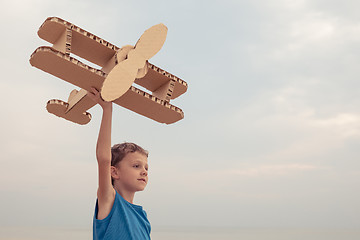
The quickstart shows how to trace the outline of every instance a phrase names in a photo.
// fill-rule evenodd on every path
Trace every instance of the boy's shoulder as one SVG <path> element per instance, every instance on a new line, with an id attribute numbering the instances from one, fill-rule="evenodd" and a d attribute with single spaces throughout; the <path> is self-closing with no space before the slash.
<path id="1" fill-rule="evenodd" d="M 151 229 L 150 222 L 148 221 L 146 212 L 143 210 L 142 206 L 133 204 L 128 202 L 116 191 L 116 194 L 113 206 L 109 214 L 105 219 L 101 220 L 94 218 L 94 234 L 98 234 L 103 235 L 104 238 L 93 238 L 96 239 L 104 239 L 105 237 L 111 239 L 115 239 L 121 237 L 121 239 L 128 239 L 122 236 L 129 236 L 129 240 L 131 236 L 136 236 L 136 239 L 150 239 L 150 233 Z M 96 215 L 96 209 L 95 211 L 95 217 Z"/>

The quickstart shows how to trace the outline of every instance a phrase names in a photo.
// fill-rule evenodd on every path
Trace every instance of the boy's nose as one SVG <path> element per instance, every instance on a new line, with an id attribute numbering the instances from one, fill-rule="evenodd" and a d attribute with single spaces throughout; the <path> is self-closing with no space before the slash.
<path id="1" fill-rule="evenodd" d="M 148 172 L 147 174 L 147 170 L 143 169 L 143 171 L 141 173 L 142 176 L 147 176 Z"/>

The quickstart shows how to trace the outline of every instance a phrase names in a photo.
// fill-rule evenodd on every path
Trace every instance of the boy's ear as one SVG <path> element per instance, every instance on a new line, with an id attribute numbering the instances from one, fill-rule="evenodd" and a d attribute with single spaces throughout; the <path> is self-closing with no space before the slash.
<path id="1" fill-rule="evenodd" d="M 114 179 L 119 179 L 119 175 L 120 176 L 118 172 L 118 169 L 116 167 L 112 166 L 111 167 L 111 177 Z"/>

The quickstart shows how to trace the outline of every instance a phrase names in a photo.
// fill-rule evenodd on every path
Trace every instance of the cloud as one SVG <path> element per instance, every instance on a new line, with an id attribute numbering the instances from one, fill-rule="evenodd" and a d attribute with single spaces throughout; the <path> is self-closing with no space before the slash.
<path id="1" fill-rule="evenodd" d="M 321 119 L 313 119 L 309 121 L 309 124 L 312 125 L 324 128 L 328 128 L 337 131 L 338 134 L 344 139 L 352 137 L 359 137 L 360 135 L 360 114 L 356 113 L 339 113 L 333 117 Z"/>
<path id="2" fill-rule="evenodd" d="M 309 171 L 317 170 L 321 168 L 320 167 L 313 165 L 307 164 L 298 164 L 292 163 L 294 164 L 287 164 L 275 165 L 277 164 L 271 165 L 262 165 L 251 167 L 246 167 L 243 169 L 233 169 L 221 172 L 220 171 L 220 175 L 224 175 L 247 176 L 251 177 L 268 176 L 281 176 L 295 174 L 298 172 Z"/>

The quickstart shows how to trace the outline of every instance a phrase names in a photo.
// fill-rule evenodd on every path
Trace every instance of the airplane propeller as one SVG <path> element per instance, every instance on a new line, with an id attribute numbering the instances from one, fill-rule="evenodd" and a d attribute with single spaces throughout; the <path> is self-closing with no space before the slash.
<path id="1" fill-rule="evenodd" d="M 128 49 L 127 59 L 120 61 L 118 57 L 118 63 L 109 73 L 105 79 L 102 86 L 101 90 L 101 94 L 102 98 L 106 101 L 112 101 L 122 96 L 131 86 L 137 77 L 140 69 L 146 68 L 146 62 L 158 52 L 162 47 L 166 39 L 167 33 L 167 27 L 163 24 L 157 24 L 146 30 L 141 36 L 133 49 Z"/>

